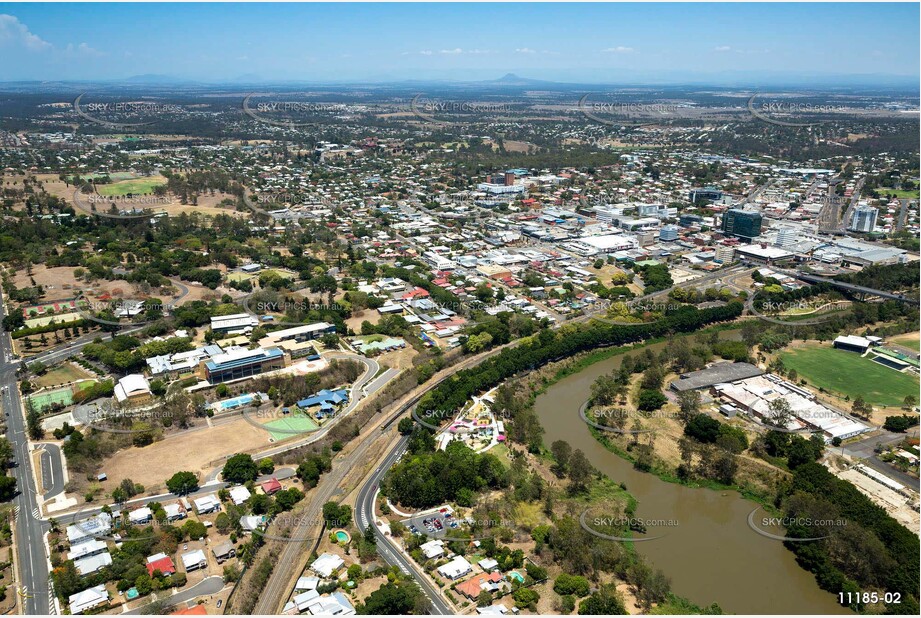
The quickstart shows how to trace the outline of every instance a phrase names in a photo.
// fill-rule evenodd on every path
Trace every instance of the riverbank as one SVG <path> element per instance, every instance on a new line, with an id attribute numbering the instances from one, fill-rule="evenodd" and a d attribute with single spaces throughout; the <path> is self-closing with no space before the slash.
<path id="1" fill-rule="evenodd" d="M 623 483 L 639 503 L 637 515 L 646 521 L 673 521 L 679 524 L 668 529 L 661 539 L 636 544 L 636 551 L 665 572 L 671 581 L 673 593 L 701 607 L 715 601 L 727 612 L 738 613 L 844 614 L 849 612 L 837 603 L 834 596 L 819 589 L 813 576 L 798 565 L 793 554 L 784 548 L 783 543 L 760 536 L 747 525 L 756 495 L 746 495 L 735 487 L 700 482 L 688 484 L 666 474 L 659 476 L 636 470 L 633 461 L 609 450 L 591 433 L 589 426 L 578 417 L 579 407 L 590 397 L 591 385 L 597 377 L 617 370 L 626 354 L 650 350 L 656 354 L 673 345 L 678 337 L 669 337 L 614 349 L 596 350 L 541 368 L 525 379 L 537 418 L 545 431 L 544 445 L 560 439 L 583 451 L 593 466 L 613 481 Z M 678 336 L 685 339 L 717 337 L 722 340 L 738 338 L 738 323 L 717 326 L 692 334 Z M 775 590 L 786 590 L 784 595 L 774 594 Z"/>

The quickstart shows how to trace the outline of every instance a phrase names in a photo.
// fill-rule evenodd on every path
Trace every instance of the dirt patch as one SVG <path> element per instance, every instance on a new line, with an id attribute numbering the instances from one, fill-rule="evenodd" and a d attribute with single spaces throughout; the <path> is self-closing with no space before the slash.
<path id="1" fill-rule="evenodd" d="M 251 449 L 270 446 L 268 432 L 255 427 L 241 417 L 221 425 L 187 432 L 143 447 L 130 447 L 117 453 L 101 466 L 110 479 L 102 484 L 104 491 L 110 493 L 122 479 L 128 478 L 149 488 L 162 485 L 176 472 L 185 470 L 198 473 L 202 479 L 212 472 L 222 457 Z"/>

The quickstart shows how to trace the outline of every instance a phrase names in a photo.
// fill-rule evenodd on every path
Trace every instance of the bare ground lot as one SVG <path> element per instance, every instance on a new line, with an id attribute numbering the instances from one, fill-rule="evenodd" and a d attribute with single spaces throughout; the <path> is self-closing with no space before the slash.
<path id="1" fill-rule="evenodd" d="M 144 447 L 130 447 L 120 451 L 103 464 L 102 469 L 110 479 L 101 484 L 103 491 L 109 494 L 123 478 L 129 478 L 149 489 L 162 484 L 177 471 L 191 471 L 199 474 L 202 479 L 212 472 L 218 460 L 222 457 L 256 448 L 267 448 L 271 445 L 268 432 L 254 426 L 241 417 L 231 421 L 215 426 L 173 436 Z"/>
<path id="2" fill-rule="evenodd" d="M 90 285 L 85 282 L 77 280 L 73 275 L 74 267 L 60 267 L 48 268 L 43 265 L 33 267 L 31 277 L 24 271 L 18 271 L 13 278 L 14 284 L 19 288 L 25 288 L 33 285 L 30 279 L 34 279 L 36 284 L 41 285 L 45 293 L 41 301 L 46 302 L 74 298 L 81 290 L 88 295 L 107 293 L 114 296 L 129 294 L 136 291 L 132 284 L 124 280 L 115 280 L 111 281 L 99 280 Z"/>

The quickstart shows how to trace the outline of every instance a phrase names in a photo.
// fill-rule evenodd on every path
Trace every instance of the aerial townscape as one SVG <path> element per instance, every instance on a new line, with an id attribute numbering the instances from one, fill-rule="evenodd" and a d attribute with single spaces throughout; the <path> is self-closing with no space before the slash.
<path id="1" fill-rule="evenodd" d="M 651 4 L 141 5 L 0 4 L 0 613 L 30 615 L 357 615 L 919 614 L 921 495 L 919 491 L 919 6 L 915 4 Z"/>

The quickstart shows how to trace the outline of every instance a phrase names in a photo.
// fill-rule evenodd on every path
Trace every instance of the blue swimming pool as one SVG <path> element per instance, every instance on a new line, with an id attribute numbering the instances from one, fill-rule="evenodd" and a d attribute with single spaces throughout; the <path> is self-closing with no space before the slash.
<path id="1" fill-rule="evenodd" d="M 246 393 L 233 398 L 221 401 L 215 404 L 223 410 L 227 410 L 247 405 L 253 401 L 258 395 L 264 401 L 268 399 L 268 395 L 261 393 Z"/>

